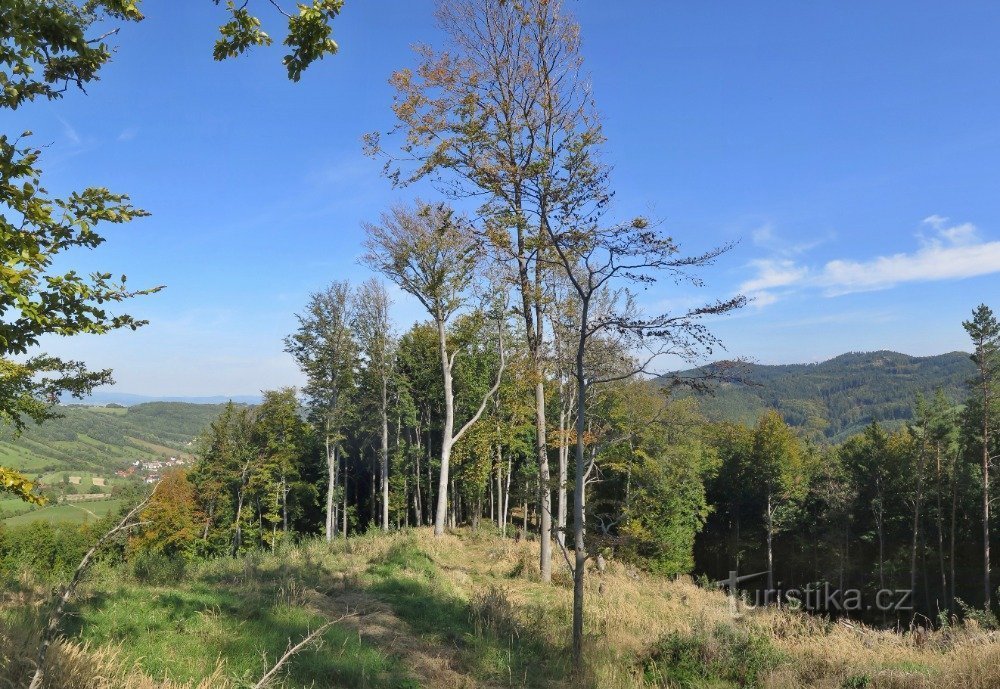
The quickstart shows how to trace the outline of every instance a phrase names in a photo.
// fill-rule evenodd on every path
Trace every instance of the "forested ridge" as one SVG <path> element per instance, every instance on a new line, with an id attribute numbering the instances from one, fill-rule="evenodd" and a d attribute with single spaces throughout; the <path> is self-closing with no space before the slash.
<path id="1" fill-rule="evenodd" d="M 885 350 L 873 352 L 856 352 L 846 353 L 820 363 L 772 365 L 746 363 L 745 383 L 720 383 L 710 394 L 699 399 L 701 410 L 711 420 L 753 422 L 767 409 L 776 409 L 788 423 L 809 437 L 837 443 L 860 431 L 872 421 L 877 421 L 891 429 L 913 419 L 913 399 L 919 393 L 929 398 L 940 388 L 948 400 L 958 403 L 967 395 L 967 381 L 976 370 L 967 353 L 955 352 L 933 356 L 918 357 Z"/>

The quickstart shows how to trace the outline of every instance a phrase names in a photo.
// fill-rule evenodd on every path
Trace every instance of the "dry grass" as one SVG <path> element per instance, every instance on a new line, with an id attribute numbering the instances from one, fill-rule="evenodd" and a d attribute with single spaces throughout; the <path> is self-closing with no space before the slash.
<path id="1" fill-rule="evenodd" d="M 648 575 L 613 560 L 602 574 L 591 569 L 587 581 L 587 677 L 570 681 L 568 656 L 572 595 L 570 577 L 559 552 L 554 563 L 554 585 L 542 585 L 537 576 L 536 544 L 465 531 L 438 539 L 424 530 L 352 539 L 349 544 L 314 541 L 281 553 L 206 563 L 192 567 L 190 577 L 209 572 L 227 587 L 258 596 L 263 574 L 282 581 L 276 595 L 285 604 L 331 613 L 348 608 L 362 613 L 348 622 L 348 630 L 410 666 L 421 686 L 517 686 L 631 688 L 678 686 L 737 687 L 740 681 L 724 677 L 693 683 L 678 681 L 667 666 L 649 667 L 667 639 L 695 648 L 698 658 L 729 658 L 730 665 L 743 662 L 724 646 L 734 638 L 750 639 L 767 649 L 765 671 L 745 685 L 782 689 L 798 687 L 896 689 L 997 689 L 1000 685 L 1000 638 L 971 624 L 922 633 L 900 633 L 838 623 L 805 614 L 773 609 L 748 610 L 736 620 L 723 593 L 698 587 L 688 578 L 673 580 Z M 393 570 L 392 581 L 420 583 L 451 597 L 474 636 L 501 640 L 500 649 L 525 655 L 508 676 L 470 664 L 469 656 L 415 622 L 403 585 L 392 594 L 372 583 L 379 575 L 372 569 L 397 561 L 401 552 L 419 555 L 411 569 Z M 65 641 L 54 647 L 48 687 L 52 689 L 170 688 L 188 686 L 227 688 L 224 664 L 197 686 L 155 681 L 125 660 L 119 647 L 92 649 Z M 24 685 L 30 664 L 11 659 L 29 657 L 30 641 L 9 628 L 0 642 L 0 689 Z"/>
<path id="2" fill-rule="evenodd" d="M 43 684 L 44 689 L 228 689 L 231 685 L 225 674 L 221 663 L 210 676 L 197 683 L 175 683 L 168 680 L 158 681 L 148 676 L 127 660 L 119 646 L 107 646 L 96 649 L 60 638 L 51 646 L 48 653 Z M 38 644 L 37 635 L 22 626 L 0 627 L 0 688 L 5 689 L 21 689 L 29 685 L 35 665 L 30 660 Z"/>
<path id="3" fill-rule="evenodd" d="M 586 619 L 589 684 L 606 689 L 663 686 L 642 676 L 641 661 L 658 641 L 672 634 L 695 635 L 701 630 L 727 626 L 743 630 L 768 640 L 782 660 L 763 682 L 763 686 L 778 689 L 796 687 L 837 688 L 846 686 L 879 689 L 997 689 L 1000 685 L 1000 637 L 970 624 L 917 634 L 878 630 L 855 624 L 850 626 L 802 613 L 771 609 L 748 610 L 734 621 L 727 598 L 720 592 L 701 588 L 684 576 L 675 581 L 639 572 L 624 564 L 611 561 L 602 575 L 591 569 L 587 579 Z M 459 587 L 467 590 L 473 581 L 471 600 L 482 609 L 488 600 L 494 617 L 514 617 L 521 628 L 545 637 L 553 648 L 567 648 L 572 594 L 564 562 L 554 562 L 554 586 L 543 586 L 533 571 L 536 544 L 471 537 L 465 534 L 438 539 L 423 531 L 417 533 L 420 545 Z M 495 581 L 504 579 L 511 584 L 502 588 L 508 602 L 498 603 Z"/>

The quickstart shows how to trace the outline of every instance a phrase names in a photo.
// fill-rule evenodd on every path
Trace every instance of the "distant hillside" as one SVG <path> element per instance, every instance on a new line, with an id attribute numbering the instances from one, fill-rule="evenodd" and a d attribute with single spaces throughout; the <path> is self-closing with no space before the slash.
<path id="1" fill-rule="evenodd" d="M 0 463 L 36 475 L 65 470 L 88 471 L 106 475 L 138 459 L 150 459 L 191 451 L 190 444 L 220 412 L 223 405 L 206 405 L 166 402 L 156 402 L 127 407 L 64 406 L 59 410 L 63 416 L 40 425 L 32 425 L 18 438 L 7 428 L 0 436 Z"/>
<path id="2" fill-rule="evenodd" d="M 80 401 L 66 394 L 60 401 L 67 405 L 81 404 L 89 406 L 102 406 L 110 403 L 130 406 L 154 402 L 179 402 L 193 404 L 224 404 L 230 400 L 238 404 L 248 404 L 255 405 L 261 403 L 262 395 L 244 395 L 186 396 L 153 396 L 99 389 Z"/>
<path id="3" fill-rule="evenodd" d="M 914 357 L 890 351 L 848 353 L 818 364 L 774 365 L 750 365 L 748 378 L 759 385 L 721 385 L 713 396 L 701 398 L 702 409 L 711 419 L 753 422 L 767 408 L 777 409 L 789 423 L 809 433 L 837 442 L 860 430 L 874 419 L 894 426 L 911 419 L 914 399 L 917 391 L 931 397 L 938 387 L 954 402 L 961 402 L 966 396 L 965 381 L 974 374 L 974 366 L 966 353 L 956 352 L 930 357 Z"/>

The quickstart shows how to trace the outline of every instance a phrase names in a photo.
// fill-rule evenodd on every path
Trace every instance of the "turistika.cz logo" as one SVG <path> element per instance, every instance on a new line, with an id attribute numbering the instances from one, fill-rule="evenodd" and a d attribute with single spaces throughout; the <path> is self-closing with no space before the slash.
<path id="1" fill-rule="evenodd" d="M 740 606 L 750 609 L 772 605 L 778 605 L 794 610 L 802 610 L 819 613 L 854 613 L 873 610 L 883 612 L 907 612 L 913 610 L 911 589 L 879 589 L 867 597 L 861 589 L 835 587 L 826 582 L 791 588 L 778 587 L 754 591 L 752 596 L 738 590 L 738 585 L 768 575 L 766 571 L 741 576 L 733 569 L 726 579 L 714 582 L 716 586 L 726 589 L 729 595 L 731 612 L 738 616 Z"/>

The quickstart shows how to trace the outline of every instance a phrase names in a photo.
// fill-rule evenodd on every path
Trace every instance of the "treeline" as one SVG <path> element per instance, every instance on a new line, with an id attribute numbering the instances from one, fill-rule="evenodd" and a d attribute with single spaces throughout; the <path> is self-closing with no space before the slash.
<path id="1" fill-rule="evenodd" d="M 326 489 L 334 476 L 331 539 L 381 527 L 385 506 L 391 529 L 433 524 L 441 475 L 440 446 L 444 423 L 436 334 L 429 324 L 416 324 L 396 341 L 388 395 L 389 459 L 387 484 L 382 484 L 380 389 L 364 358 L 353 358 L 339 398 L 342 426 L 334 428 L 312 408 L 300 406 L 294 389 L 265 392 L 262 405 L 253 408 L 229 405 L 199 441 L 197 462 L 189 472 L 168 473 L 142 518 L 151 523 L 133 543 L 141 549 L 183 556 L 221 555 L 262 548 L 270 549 L 306 534 L 327 534 Z M 653 570 L 670 575 L 693 570 L 693 541 L 710 513 L 705 483 L 719 469 L 712 428 L 699 413 L 695 399 L 674 400 L 653 382 L 631 379 L 602 387 L 589 401 L 587 503 L 588 531 L 597 551 L 629 558 Z M 493 529 L 512 538 L 539 538 L 541 485 L 534 455 L 533 399 L 522 354 L 512 339 L 506 354 L 505 374 L 480 417 L 454 446 L 446 500 L 446 525 Z M 551 485 L 555 544 L 565 543 L 574 472 L 567 458 L 573 434 L 571 404 L 554 379 L 547 393 L 552 411 L 549 457 L 556 482 Z M 457 425 L 474 415 L 498 364 L 497 352 L 473 346 L 455 367 Z M 474 342 L 478 325 L 460 320 L 449 336 Z"/>
<path id="2" fill-rule="evenodd" d="M 940 392 L 930 402 L 918 397 L 914 411 L 916 420 L 892 432 L 876 422 L 838 446 L 820 446 L 804 441 L 774 412 L 766 413 L 755 426 L 727 422 L 714 427 L 721 468 L 707 486 L 713 511 L 696 547 L 698 568 L 718 580 L 726 579 L 730 571 L 773 573 L 747 584 L 759 591 L 816 588 L 826 582 L 839 591 L 860 590 L 867 601 L 874 601 L 878 590 L 907 591 L 904 608 L 888 614 L 854 611 L 875 621 L 910 622 L 914 611 L 936 621 L 943 615 L 983 604 L 981 508 L 982 475 L 979 460 L 980 423 L 974 405 L 955 406 Z M 846 611 L 823 609 L 833 615 Z"/>
<path id="3" fill-rule="evenodd" d="M 873 596 L 882 589 L 910 591 L 902 614 L 920 613 L 932 618 L 985 605 L 989 573 L 984 567 L 983 498 L 994 496 L 982 463 L 984 437 L 990 460 L 1000 449 L 993 426 L 998 415 L 996 391 L 1000 332 L 990 310 L 982 308 L 966 326 L 982 336 L 974 341 L 979 375 L 969 381 L 967 402 L 955 406 L 944 393 L 914 399 L 913 421 L 891 432 L 876 422 L 839 445 L 817 444 L 769 410 L 755 424 L 706 422 L 694 398 L 672 396 L 669 389 L 635 375 L 589 389 L 586 403 L 584 505 L 588 549 L 664 574 L 704 572 L 721 581 L 730 571 L 770 573 L 754 584 L 769 592 L 825 583 Z M 447 423 L 437 327 L 418 323 L 396 338 L 387 327 L 375 356 L 360 320 L 373 317 L 372 300 L 387 314 L 389 298 L 376 282 L 355 290 L 343 282 L 316 296 L 287 345 L 306 364 L 339 362 L 335 408 L 319 404 L 320 392 L 307 386 L 301 402 L 294 389 L 267 392 L 258 408 L 228 406 L 199 442 L 198 461 L 189 474 L 170 474 L 142 518 L 152 524 L 134 540 L 134 546 L 167 554 L 214 555 L 270 547 L 308 533 L 338 538 L 369 529 L 433 525 L 443 484 L 446 527 L 493 528 L 510 537 L 542 538 L 543 493 L 548 489 L 558 567 L 566 566 L 574 543 L 566 537 L 577 470 L 568 457 L 575 442 L 574 388 L 561 373 L 569 363 L 554 356 L 545 385 L 548 445 L 546 457 L 553 480 L 543 483 L 534 454 L 534 393 L 527 350 L 508 325 L 501 355 L 490 319 L 472 315 L 457 319 L 444 333 L 453 356 L 454 426 L 467 428 L 452 448 L 450 472 L 441 473 L 441 446 Z M 337 322 L 337 353 L 306 336 Z M 603 365 L 618 366 L 627 353 L 607 349 Z"/>

